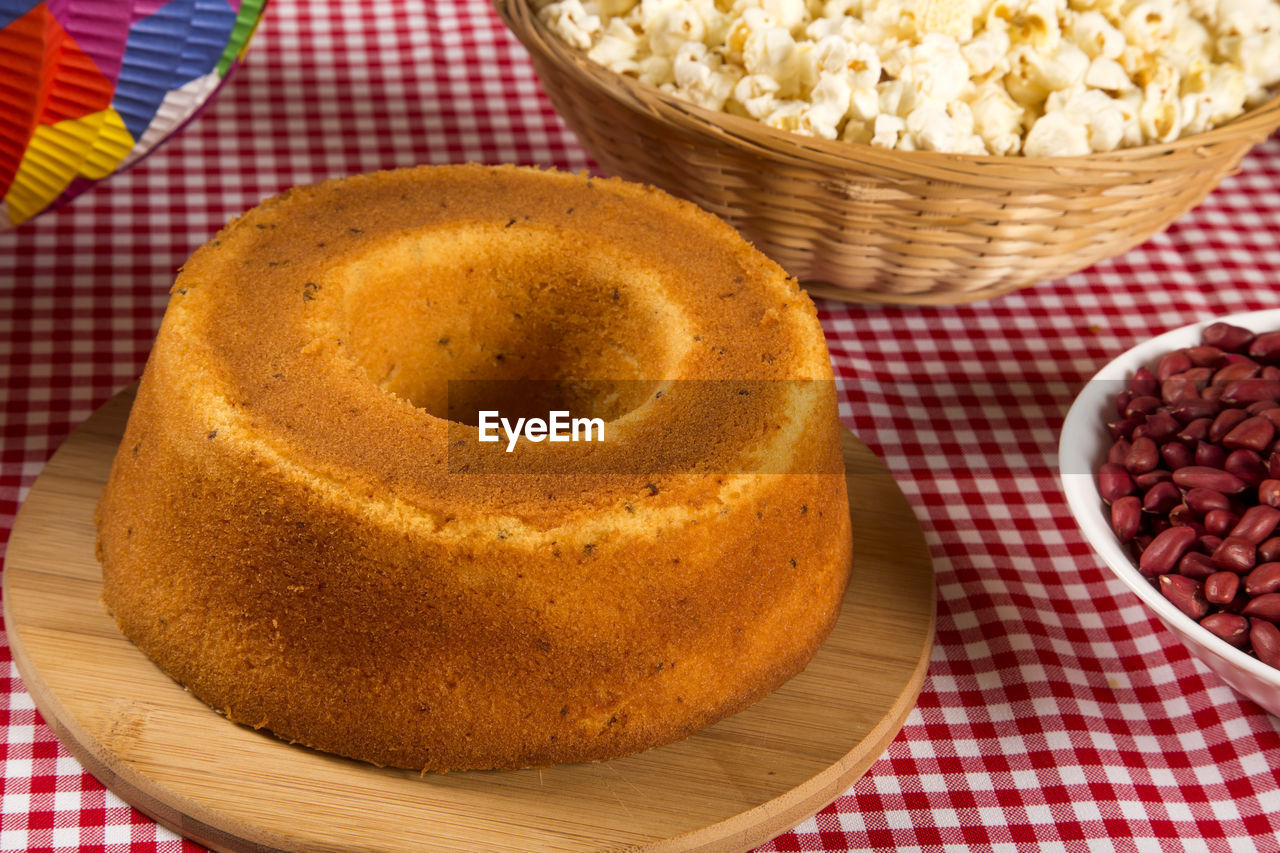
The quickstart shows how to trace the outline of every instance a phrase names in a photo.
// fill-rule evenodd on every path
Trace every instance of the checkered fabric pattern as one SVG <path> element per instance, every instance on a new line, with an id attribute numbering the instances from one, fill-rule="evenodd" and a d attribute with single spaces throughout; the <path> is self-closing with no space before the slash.
<path id="1" fill-rule="evenodd" d="M 862 307 L 824 301 L 818 305 L 840 383 L 842 419 L 887 463 L 916 510 L 935 560 L 938 596 L 937 641 L 922 695 L 901 732 L 865 776 L 820 813 L 765 845 L 762 850 L 1208 850 L 1280 848 L 1280 721 L 1238 696 L 1188 653 L 1104 568 L 1077 530 L 1056 480 L 1056 437 L 1065 411 L 1086 379 L 1108 359 L 1154 333 L 1214 315 L 1275 306 L 1280 290 L 1280 138 L 1249 155 L 1239 172 L 1168 232 L 1108 263 L 1016 294 L 962 308 Z M 510 162 L 582 169 L 592 165 L 543 97 L 523 52 L 483 0 L 273 0 L 245 64 L 196 122 L 143 162 L 0 240 L 0 550 L 7 541 L 17 507 L 51 453 L 88 414 L 140 373 L 177 267 L 227 219 L 283 188 L 336 175 L 425 162 Z M 3 643 L 5 674 L 0 695 L 0 849 L 195 850 L 106 791 L 69 756 L 37 714 Z"/>

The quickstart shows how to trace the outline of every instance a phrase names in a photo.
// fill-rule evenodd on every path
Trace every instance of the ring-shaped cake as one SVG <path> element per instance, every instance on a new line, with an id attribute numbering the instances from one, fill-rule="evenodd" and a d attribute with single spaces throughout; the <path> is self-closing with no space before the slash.
<path id="1" fill-rule="evenodd" d="M 431 770 L 518 767 L 614 757 L 678 739 L 751 704 L 803 668 L 834 624 L 850 567 L 850 529 L 831 367 L 814 306 L 793 280 L 716 218 L 656 190 L 620 181 L 514 167 L 453 166 L 387 171 L 292 190 L 244 214 L 191 256 L 176 282 L 97 515 L 105 601 L 124 633 L 172 677 L 229 718 L 323 750 L 380 764 Z M 598 441 L 482 441 L 482 412 L 524 417 L 557 409 L 602 424 Z"/>

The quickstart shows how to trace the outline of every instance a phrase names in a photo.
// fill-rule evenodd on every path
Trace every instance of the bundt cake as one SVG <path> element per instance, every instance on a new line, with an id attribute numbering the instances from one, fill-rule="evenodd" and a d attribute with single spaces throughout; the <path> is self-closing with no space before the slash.
<path id="1" fill-rule="evenodd" d="M 430 770 L 509 768 L 615 757 L 685 737 L 763 697 L 806 665 L 834 624 L 850 567 L 850 528 L 832 372 L 815 308 L 794 281 L 717 218 L 654 189 L 620 181 L 525 168 L 470 166 L 413 168 L 336 180 L 283 193 L 230 223 L 180 270 L 96 516 L 105 602 L 124 634 L 178 682 L 229 718 L 318 749 L 379 764 Z M 537 413 L 565 412 L 584 427 L 574 441 L 563 414 L 557 440 L 529 427 Z"/>

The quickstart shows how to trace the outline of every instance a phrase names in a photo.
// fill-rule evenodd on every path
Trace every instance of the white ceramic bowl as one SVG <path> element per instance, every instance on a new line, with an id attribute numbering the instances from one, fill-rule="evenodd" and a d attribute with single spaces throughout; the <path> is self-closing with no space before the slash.
<path id="1" fill-rule="evenodd" d="M 1116 575 L 1201 660 L 1231 686 L 1273 714 L 1280 715 L 1280 672 L 1210 634 L 1168 601 L 1137 570 L 1135 564 L 1112 531 L 1108 509 L 1104 505 L 1097 490 L 1095 471 L 1104 462 L 1112 442 L 1104 423 L 1116 419 L 1114 397 L 1137 368 L 1145 365 L 1152 370 L 1161 355 L 1199 342 L 1203 328 L 1213 322 L 1223 321 L 1255 331 L 1280 330 L 1280 308 L 1210 319 L 1162 334 L 1125 352 L 1103 367 L 1079 394 L 1064 420 L 1059 445 L 1059 471 L 1069 507 L 1089 542 Z"/>

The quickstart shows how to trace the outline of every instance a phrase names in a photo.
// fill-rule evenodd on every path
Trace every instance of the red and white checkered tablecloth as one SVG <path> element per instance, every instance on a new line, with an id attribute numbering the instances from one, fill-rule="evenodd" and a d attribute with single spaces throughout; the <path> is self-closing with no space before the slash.
<path id="1" fill-rule="evenodd" d="M 1066 409 L 1087 378 L 1112 356 L 1154 333 L 1217 314 L 1273 307 L 1280 301 L 1280 139 L 1274 138 L 1247 158 L 1240 171 L 1171 230 L 1110 263 L 1006 297 L 964 307 L 865 307 L 819 302 L 842 392 L 841 416 L 892 470 L 920 518 L 935 561 L 938 595 L 937 641 L 922 695 L 901 732 L 867 774 L 821 813 L 765 845 L 764 850 L 1193 850 L 1280 849 L 1280 720 L 1241 698 L 1185 651 L 1104 568 L 1077 530 L 1056 480 L 1056 436 Z M 580 169 L 592 164 L 543 97 L 522 50 L 483 0 L 273 0 L 244 66 L 193 124 L 139 165 L 0 239 L 0 550 L 7 541 L 17 507 L 49 456 L 78 423 L 140 373 L 178 265 L 229 218 L 283 188 L 337 175 L 424 162 L 510 162 Z M 173 850 L 192 846 L 129 807 L 84 771 L 42 722 L 12 663 L 7 643 L 0 646 L 7 671 L 0 697 L 0 849 Z"/>

